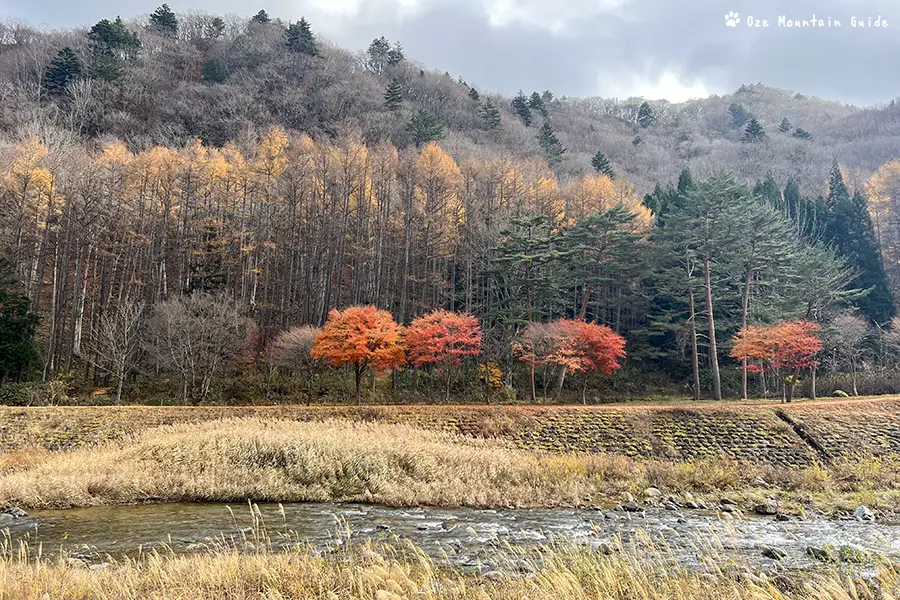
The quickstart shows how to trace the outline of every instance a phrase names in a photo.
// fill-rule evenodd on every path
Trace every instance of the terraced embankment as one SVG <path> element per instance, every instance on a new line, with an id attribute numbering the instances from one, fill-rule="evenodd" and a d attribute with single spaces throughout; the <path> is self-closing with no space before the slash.
<path id="1" fill-rule="evenodd" d="M 432 406 L 314 407 L 293 406 L 235 407 L 82 407 L 14 408 L 0 407 L 0 453 L 24 448 L 71 449 L 120 438 L 158 425 L 204 421 L 228 417 L 254 417 L 309 421 L 338 418 L 412 424 L 423 427 L 505 440 L 515 447 L 553 451 L 614 453 L 636 458 L 657 458 L 679 460 L 720 457 L 745 462 L 796 468 L 858 454 L 900 454 L 900 398 L 882 398 L 807 402 L 788 405 L 751 403 L 691 404 L 645 404 L 586 407 L 498 406 Z"/>

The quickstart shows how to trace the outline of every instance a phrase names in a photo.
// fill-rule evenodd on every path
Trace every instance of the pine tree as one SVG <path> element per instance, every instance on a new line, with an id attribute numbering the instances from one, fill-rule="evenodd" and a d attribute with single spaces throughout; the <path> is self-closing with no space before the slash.
<path id="1" fill-rule="evenodd" d="M 219 58 L 212 58 L 205 61 L 202 66 L 202 73 L 204 81 L 215 83 L 224 83 L 228 77 L 227 69 L 223 60 Z"/>
<path id="2" fill-rule="evenodd" d="M 44 74 L 43 85 L 45 93 L 52 96 L 63 94 L 69 84 L 77 79 L 82 74 L 82 68 L 81 63 L 78 58 L 70 47 L 66 46 L 60 50 L 47 67 Z"/>
<path id="3" fill-rule="evenodd" d="M 480 96 L 477 90 L 473 87 L 469 90 L 468 94 L 470 98 L 471 99 L 477 102 L 480 98 Z"/>
<path id="4" fill-rule="evenodd" d="M 262 24 L 270 23 L 270 18 L 267 12 L 263 9 L 262 9 L 251 18 L 251 22 Z"/>
<path id="5" fill-rule="evenodd" d="M 746 110 L 742 105 L 733 102 L 729 107 L 729 112 L 732 118 L 732 126 L 736 128 L 743 128 L 748 121 L 754 116 Z"/>
<path id="6" fill-rule="evenodd" d="M 175 13 L 171 10 L 167 4 L 163 4 L 154 11 L 150 16 L 150 26 L 162 35 L 172 38 L 176 38 L 178 27 L 178 21 Z"/>
<path id="7" fill-rule="evenodd" d="M 226 27 L 224 20 L 220 17 L 214 17 L 207 27 L 205 33 L 206 37 L 215 40 L 219 39 L 224 34 Z"/>
<path id="8" fill-rule="evenodd" d="M 548 121 L 545 120 L 537 136 L 539 144 L 544 153 L 548 163 L 551 167 L 555 167 L 560 164 L 562 156 L 567 150 L 561 144 Z"/>
<path id="9" fill-rule="evenodd" d="M 806 140 L 811 139 L 811 135 L 807 131 L 802 128 L 798 127 L 794 131 L 792 135 L 794 138 Z"/>
<path id="10" fill-rule="evenodd" d="M 600 151 L 598 151 L 591 160 L 591 163 L 596 172 L 607 176 L 611 179 L 615 179 L 615 174 L 607 157 Z"/>
<path id="11" fill-rule="evenodd" d="M 648 102 L 644 101 L 640 106 L 638 111 L 637 120 L 638 124 L 643 128 L 647 128 L 655 124 L 656 118 L 652 109 Z"/>
<path id="12" fill-rule="evenodd" d="M 480 115 L 483 125 L 489 130 L 493 130 L 500 126 L 501 122 L 501 114 L 499 110 L 492 102 L 489 97 L 480 110 Z"/>
<path id="13" fill-rule="evenodd" d="M 545 90 L 542 95 L 542 99 L 545 105 L 549 105 L 553 100 L 554 98 L 554 94 L 549 90 Z"/>
<path id="14" fill-rule="evenodd" d="M 12 278 L 13 268 L 5 259 L 0 259 L 0 382 L 11 380 L 16 381 L 26 379 L 29 368 L 39 359 L 35 343 L 35 333 L 38 322 L 38 316 L 32 312 L 29 299 L 21 290 L 17 282 Z"/>
<path id="15" fill-rule="evenodd" d="M 137 35 L 126 27 L 119 16 L 112 22 L 105 19 L 100 21 L 93 26 L 87 35 L 92 47 L 92 59 L 90 67 L 90 73 L 93 77 L 107 81 L 114 81 L 121 77 L 123 73 L 125 60 L 135 58 L 141 49 L 142 45 Z"/>
<path id="16" fill-rule="evenodd" d="M 541 96 L 538 92 L 533 92 L 533 93 L 528 101 L 528 107 L 533 110 L 539 111 L 545 118 L 548 116 L 547 110 L 543 100 Z"/>
<path id="17" fill-rule="evenodd" d="M 840 167 L 835 157 L 832 163 L 831 171 L 829 176 L 828 191 L 826 198 L 826 204 L 829 210 L 833 210 L 839 201 L 844 198 L 849 198 L 849 192 L 844 182 Z"/>
<path id="18" fill-rule="evenodd" d="M 521 119 L 526 126 L 530 126 L 533 120 L 532 114 L 528 104 L 528 99 L 521 90 L 520 90 L 516 97 L 512 100 L 511 104 L 513 109 Z"/>
<path id="19" fill-rule="evenodd" d="M 297 23 L 290 23 L 285 33 L 285 43 L 290 50 L 310 56 L 318 56 L 319 54 L 316 42 L 309 25 L 304 17 Z"/>
<path id="20" fill-rule="evenodd" d="M 741 141 L 747 143 L 751 143 L 762 142 L 767 138 L 764 130 L 760 123 L 755 118 L 751 118 L 745 130 Z"/>
<path id="21" fill-rule="evenodd" d="M 865 198 L 858 192 L 851 197 L 843 179 L 839 165 L 835 159 L 832 164 L 827 195 L 823 201 L 829 212 L 824 237 L 857 273 L 851 286 L 868 292 L 855 302 L 862 314 L 875 323 L 886 324 L 894 315 L 896 310 L 885 271 L 878 242 Z"/>
<path id="22" fill-rule="evenodd" d="M 387 88 L 384 96 L 385 106 L 389 111 L 398 111 L 402 104 L 403 99 L 402 92 L 402 86 L 398 80 L 393 80 Z"/>
<path id="23" fill-rule="evenodd" d="M 105 19 L 100 21 L 92 27 L 87 36 L 92 43 L 95 53 L 114 54 L 120 53 L 130 58 L 136 55 L 141 48 L 141 43 L 136 34 L 128 29 L 118 16 L 114 22 Z"/>
<path id="24" fill-rule="evenodd" d="M 382 73 L 387 65 L 387 57 L 390 50 L 390 42 L 383 36 L 372 41 L 367 50 L 367 63 L 370 70 L 376 73 Z"/>
<path id="25" fill-rule="evenodd" d="M 405 60 L 405 55 L 404 51 L 400 42 L 396 42 L 394 46 L 388 51 L 387 56 L 387 63 L 390 67 L 396 65 Z"/>
<path id="26" fill-rule="evenodd" d="M 787 118 L 783 118 L 778 128 L 779 131 L 783 133 L 787 133 L 789 131 L 793 128 Z"/>
<path id="27" fill-rule="evenodd" d="M 418 148 L 429 142 L 440 139 L 444 136 L 443 127 L 437 117 L 424 110 L 420 110 L 412 116 L 407 126 L 408 131 L 413 135 L 414 143 Z"/>

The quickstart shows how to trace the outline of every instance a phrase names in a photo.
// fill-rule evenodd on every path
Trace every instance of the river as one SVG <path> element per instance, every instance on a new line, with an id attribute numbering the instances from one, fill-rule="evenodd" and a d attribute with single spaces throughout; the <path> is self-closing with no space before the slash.
<path id="1" fill-rule="evenodd" d="M 604 550 L 619 543 L 646 548 L 647 543 L 667 548 L 666 553 L 687 567 L 702 568 L 702 555 L 756 569 L 807 568 L 820 564 L 808 554 L 807 547 L 846 547 L 895 557 L 900 556 L 900 527 L 894 524 L 825 519 L 779 521 L 772 517 L 748 516 L 727 521 L 712 511 L 668 511 L 654 508 L 638 514 L 612 510 L 550 509 L 499 509 L 393 508 L 375 505 L 297 503 L 258 505 L 256 532 L 264 526 L 274 546 L 295 547 L 299 541 L 307 544 L 315 551 L 328 552 L 347 539 L 408 540 L 439 561 L 463 568 L 488 569 L 497 558 L 497 549 L 505 541 L 517 546 L 530 546 L 565 540 Z M 39 546 L 44 555 L 56 555 L 60 549 L 96 562 L 110 557 L 120 558 L 163 547 L 176 553 L 196 552 L 223 541 L 241 546 L 243 539 L 253 537 L 254 518 L 250 505 L 207 503 L 164 503 L 57 510 L 34 510 L 28 519 L 16 521 L 9 531 L 13 541 L 26 540 L 33 553 Z M 776 548 L 785 554 L 781 561 L 762 555 L 765 548 Z"/>

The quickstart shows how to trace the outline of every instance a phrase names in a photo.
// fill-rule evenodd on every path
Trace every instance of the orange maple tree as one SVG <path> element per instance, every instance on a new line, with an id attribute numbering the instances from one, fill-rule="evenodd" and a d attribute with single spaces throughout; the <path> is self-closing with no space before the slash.
<path id="1" fill-rule="evenodd" d="M 362 374 L 366 368 L 371 367 L 378 371 L 402 366 L 405 362 L 404 348 L 401 342 L 401 329 L 394 320 L 390 313 L 370 305 L 350 307 L 342 311 L 332 310 L 322 330 L 316 337 L 311 353 L 312 358 L 324 360 L 334 366 L 353 365 L 355 371 L 356 401 L 359 405 Z"/>
<path id="2" fill-rule="evenodd" d="M 437 309 L 412 321 L 405 331 L 405 342 L 409 355 L 409 361 L 418 367 L 430 364 L 438 365 L 444 372 L 446 377 L 446 399 L 449 400 L 450 389 L 453 373 L 453 367 L 459 365 L 464 357 L 478 355 L 481 350 L 481 329 L 477 318 L 468 314 L 461 314 Z"/>
<path id="3" fill-rule="evenodd" d="M 814 368 L 818 364 L 815 358 L 822 348 L 822 342 L 815 334 L 819 328 L 817 324 L 808 321 L 780 322 L 770 326 L 750 326 L 742 330 L 734 337 L 731 356 L 738 360 L 747 361 L 746 369 L 751 372 L 759 373 L 772 372 L 779 373 L 783 368 L 794 372 L 790 378 L 790 387 L 785 390 L 787 400 L 790 401 L 799 371 L 804 368 Z"/>
<path id="4" fill-rule="evenodd" d="M 625 357 L 625 339 L 607 326 L 578 320 L 561 319 L 548 324 L 532 323 L 527 327 L 514 347 L 516 354 L 532 368 L 539 365 L 551 365 L 560 369 L 557 392 L 558 398 L 567 372 L 598 372 L 607 376 L 621 367 L 619 360 Z"/>

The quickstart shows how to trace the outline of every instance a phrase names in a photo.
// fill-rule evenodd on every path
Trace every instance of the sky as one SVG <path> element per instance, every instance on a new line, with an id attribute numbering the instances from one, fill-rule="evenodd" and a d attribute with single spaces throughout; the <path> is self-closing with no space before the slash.
<path id="1" fill-rule="evenodd" d="M 481 89 L 506 94 L 548 89 L 558 96 L 643 97 L 677 102 L 696 97 L 734 92 L 742 83 L 762 83 L 806 94 L 863 106 L 886 103 L 900 96 L 900 2 L 896 0 L 252 0 L 167 0 L 175 12 L 193 10 L 251 16 L 261 8 L 284 21 L 307 17 L 317 35 L 350 50 L 364 50 L 374 38 L 382 36 L 402 43 L 410 59 L 465 80 Z M 0 16 L 48 28 L 90 25 L 103 18 L 144 16 L 155 8 L 157 0 L 0 0 Z M 806 27 L 787 27 L 787 21 L 805 21 Z"/>

